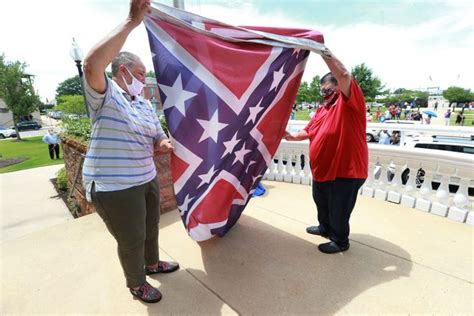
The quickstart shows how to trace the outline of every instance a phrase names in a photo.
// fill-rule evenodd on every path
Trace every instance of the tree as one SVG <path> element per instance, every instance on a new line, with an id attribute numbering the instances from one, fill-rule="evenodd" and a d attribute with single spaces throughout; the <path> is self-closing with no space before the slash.
<path id="1" fill-rule="evenodd" d="M 0 57 L 0 98 L 2 98 L 11 112 L 12 112 L 15 128 L 17 132 L 17 139 L 21 140 L 20 134 L 17 127 L 17 124 L 22 116 L 27 116 L 36 109 L 37 109 L 40 103 L 39 97 L 35 93 L 32 83 L 31 76 L 26 75 L 25 70 L 26 64 L 19 61 L 7 62 L 3 53 Z"/>
<path id="2" fill-rule="evenodd" d="M 406 102 L 410 104 L 414 101 L 416 105 L 423 106 L 421 107 L 427 106 L 428 96 L 429 96 L 428 92 L 416 90 L 410 90 L 403 88 L 397 88 L 393 93 L 389 95 L 385 98 L 379 101 L 388 104 L 404 103 Z"/>
<path id="3" fill-rule="evenodd" d="M 361 88 L 368 102 L 369 101 L 373 101 L 377 95 L 379 95 L 384 87 L 381 82 L 381 81 L 378 77 L 374 75 L 372 70 L 365 65 L 365 63 L 355 66 L 351 71 L 352 76 L 357 82 Z"/>
<path id="4" fill-rule="evenodd" d="M 155 72 L 152 70 L 151 70 L 146 73 L 146 77 L 156 78 Z"/>
<path id="5" fill-rule="evenodd" d="M 58 104 L 55 108 L 55 110 L 62 111 L 67 114 L 77 114 L 79 115 L 86 114 L 86 109 L 84 104 L 84 100 L 82 95 L 64 95 L 58 98 Z"/>
<path id="6" fill-rule="evenodd" d="M 316 75 L 312 80 L 309 86 L 309 92 L 311 99 L 310 103 L 311 102 L 314 102 L 321 99 L 320 88 L 320 76 L 318 75 Z"/>
<path id="7" fill-rule="evenodd" d="M 306 102 L 310 103 L 320 99 L 321 98 L 320 91 L 320 83 L 319 85 L 320 78 L 317 74 L 312 80 L 310 84 L 306 83 L 308 82 L 303 81 L 300 85 L 296 99 L 296 103 L 299 104 Z"/>
<path id="8" fill-rule="evenodd" d="M 59 84 L 56 90 L 56 99 L 59 99 L 61 96 L 66 95 L 82 95 L 82 89 L 81 82 L 78 75 L 74 76 L 65 80 Z"/>
<path id="9" fill-rule="evenodd" d="M 310 97 L 309 87 L 307 82 L 303 81 L 300 85 L 300 87 L 299 87 L 296 99 L 296 103 L 299 104 L 300 104 L 304 102 L 310 102 L 311 96 Z"/>
<path id="10" fill-rule="evenodd" d="M 450 103 L 449 104 L 450 107 L 452 103 L 464 103 L 468 102 L 473 101 L 473 93 L 471 93 L 470 89 L 464 89 L 460 87 L 452 86 L 444 91 L 443 92 L 443 97 L 447 99 Z"/>

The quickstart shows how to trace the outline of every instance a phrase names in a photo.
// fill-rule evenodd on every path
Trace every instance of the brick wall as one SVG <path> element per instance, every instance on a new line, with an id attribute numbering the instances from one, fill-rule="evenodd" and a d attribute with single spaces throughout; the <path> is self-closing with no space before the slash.
<path id="1" fill-rule="evenodd" d="M 86 215 L 95 212 L 93 205 L 88 202 L 85 197 L 85 191 L 82 185 L 82 166 L 83 160 L 80 159 L 86 152 L 86 145 L 75 140 L 62 137 L 61 142 L 64 157 L 65 165 L 67 171 L 69 187 L 72 188 L 72 184 L 77 171 L 77 176 L 76 183 L 74 187 L 73 196 L 80 208 L 81 212 L 79 216 Z M 160 190 L 160 211 L 162 214 L 168 212 L 177 208 L 173 187 L 170 166 L 170 154 L 162 154 L 155 157 L 155 164 L 157 169 L 158 179 Z"/>

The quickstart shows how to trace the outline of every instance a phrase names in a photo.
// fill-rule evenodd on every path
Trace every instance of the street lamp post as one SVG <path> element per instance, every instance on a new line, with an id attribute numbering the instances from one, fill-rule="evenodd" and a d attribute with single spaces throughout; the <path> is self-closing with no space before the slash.
<path id="1" fill-rule="evenodd" d="M 173 0 L 173 6 L 176 8 L 183 10 L 185 10 L 184 5 L 184 0 Z"/>
<path id="2" fill-rule="evenodd" d="M 82 93 L 84 99 L 84 103 L 86 110 L 87 115 L 89 116 L 89 110 L 87 104 L 87 102 L 84 91 L 83 78 L 82 61 L 83 55 L 82 51 L 75 41 L 74 37 L 73 39 L 72 46 L 71 45 L 70 54 L 71 58 L 75 61 L 78 71 L 79 77 L 81 83 Z"/>

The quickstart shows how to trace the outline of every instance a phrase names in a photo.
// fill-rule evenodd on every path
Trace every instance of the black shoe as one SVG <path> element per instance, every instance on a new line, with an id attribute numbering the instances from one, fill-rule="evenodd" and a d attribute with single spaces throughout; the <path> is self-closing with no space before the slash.
<path id="1" fill-rule="evenodd" d="M 321 231 L 320 226 L 311 226 L 306 228 L 306 232 L 310 234 L 317 235 L 321 236 L 325 238 L 329 238 L 329 234 Z"/>
<path id="2" fill-rule="evenodd" d="M 318 245 L 318 248 L 319 250 L 324 253 L 329 254 L 337 253 L 347 251 L 349 248 L 349 242 L 347 245 L 343 247 L 339 245 L 333 241 L 330 242 Z"/>

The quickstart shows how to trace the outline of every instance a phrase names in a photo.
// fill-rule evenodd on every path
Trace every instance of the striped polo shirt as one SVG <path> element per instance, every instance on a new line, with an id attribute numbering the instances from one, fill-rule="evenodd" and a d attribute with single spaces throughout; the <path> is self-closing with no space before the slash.
<path id="1" fill-rule="evenodd" d="M 84 81 L 84 89 L 89 109 L 92 127 L 90 140 L 83 167 L 83 184 L 86 191 L 86 199 L 91 202 L 91 192 L 92 184 L 95 183 L 95 190 L 101 192 L 122 190 L 149 182 L 155 178 L 156 172 L 153 158 L 155 140 L 160 140 L 166 137 L 157 117 L 156 110 L 149 101 L 139 96 L 132 100 L 126 92 L 117 85 L 113 80 L 107 78 L 107 88 L 104 94 L 100 94 L 95 91 Z"/>

